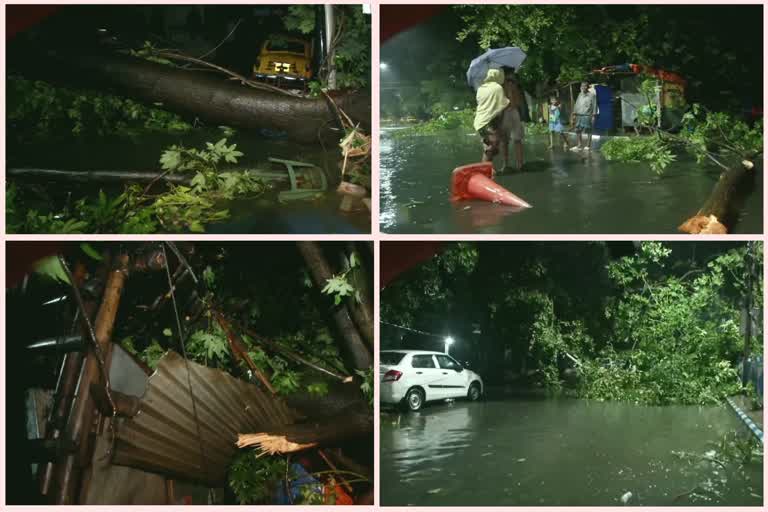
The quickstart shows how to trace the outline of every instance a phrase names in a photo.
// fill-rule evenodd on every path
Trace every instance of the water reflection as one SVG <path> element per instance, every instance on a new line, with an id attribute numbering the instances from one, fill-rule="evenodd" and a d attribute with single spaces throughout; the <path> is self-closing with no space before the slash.
<path id="1" fill-rule="evenodd" d="M 729 463 L 724 467 L 699 459 L 680 459 L 679 453 L 703 454 L 712 449 L 728 432 L 739 431 L 741 435 L 749 435 L 726 407 L 644 407 L 628 404 L 591 402 L 580 400 L 503 400 L 477 403 L 459 402 L 433 405 L 416 414 L 384 413 L 381 420 L 381 496 L 383 505 L 465 506 L 516 505 L 621 505 L 621 497 L 631 492 L 631 505 L 678 505 L 705 504 L 758 505 L 762 503 L 762 474 L 761 461 L 742 466 Z"/>
<path id="2" fill-rule="evenodd" d="M 621 164 L 606 161 L 597 150 L 600 142 L 594 141 L 595 151 L 576 153 L 560 149 L 548 150 L 546 136 L 529 136 L 525 143 L 526 165 L 523 172 L 497 176 L 499 183 L 534 206 L 533 211 L 512 215 L 490 208 L 481 208 L 475 213 L 464 213 L 464 205 L 454 206 L 449 199 L 450 173 L 457 166 L 477 161 L 479 156 L 477 135 L 454 132 L 420 136 L 394 137 L 390 129 L 384 128 L 381 136 L 380 183 L 381 189 L 380 226 L 383 231 L 394 233 L 674 233 L 681 222 L 697 211 L 710 194 L 718 176 L 717 170 L 699 166 L 694 161 L 684 158 L 670 166 L 663 176 L 656 175 L 644 164 Z M 734 233 L 760 233 L 762 229 L 762 173 L 758 173 L 754 191 L 748 198 Z M 466 212 L 476 209 L 475 201 Z"/>

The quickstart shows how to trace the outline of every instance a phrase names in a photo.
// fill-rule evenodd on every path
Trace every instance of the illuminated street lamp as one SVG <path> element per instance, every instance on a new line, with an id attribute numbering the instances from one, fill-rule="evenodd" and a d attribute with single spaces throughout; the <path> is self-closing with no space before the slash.
<path id="1" fill-rule="evenodd" d="M 384 62 L 380 62 L 380 70 L 382 71 L 386 71 L 388 68 L 388 64 Z"/>
<path id="2" fill-rule="evenodd" d="M 446 354 L 449 354 L 449 349 L 450 345 L 454 343 L 455 340 L 450 336 L 446 337 L 445 336 L 444 342 L 445 346 L 445 350 L 444 350 Z"/>

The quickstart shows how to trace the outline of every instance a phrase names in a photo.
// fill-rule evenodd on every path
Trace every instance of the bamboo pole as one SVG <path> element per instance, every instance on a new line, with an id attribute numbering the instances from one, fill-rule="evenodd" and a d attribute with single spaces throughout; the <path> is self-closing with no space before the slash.
<path id="1" fill-rule="evenodd" d="M 99 363 L 94 352 L 89 351 L 82 369 L 67 427 L 64 436 L 65 440 L 76 444 L 79 448 L 78 452 L 67 454 L 62 463 L 55 466 L 54 481 L 56 493 L 54 497 L 55 504 L 76 504 L 83 469 L 90 465 L 90 458 L 92 454 L 92 447 L 89 439 L 95 417 L 95 405 L 90 393 L 90 384 L 96 382 L 101 382 Z M 109 358 L 112 332 L 127 274 L 129 257 L 124 254 L 117 257 L 115 268 L 109 273 L 95 323 L 95 332 L 96 340 L 105 356 L 105 371 L 109 372 Z"/>

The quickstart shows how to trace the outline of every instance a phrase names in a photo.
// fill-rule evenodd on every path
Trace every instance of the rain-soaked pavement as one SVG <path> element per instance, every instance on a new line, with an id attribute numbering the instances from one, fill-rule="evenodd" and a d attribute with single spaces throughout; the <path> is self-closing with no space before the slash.
<path id="1" fill-rule="evenodd" d="M 723 440 L 747 441 L 751 435 L 727 405 L 702 407 L 692 406 L 647 407 L 625 403 L 562 399 L 502 399 L 473 403 L 461 401 L 432 405 L 417 413 L 382 412 L 381 420 L 381 505 L 464 506 L 579 506 L 641 505 L 645 506 L 740 505 L 760 506 L 763 502 L 762 457 L 743 463 L 741 454 Z"/>
<path id="2" fill-rule="evenodd" d="M 478 135 L 459 131 L 448 131 L 429 135 L 394 137 L 395 127 L 382 129 L 380 180 L 381 197 L 380 228 L 385 233 L 469 233 L 492 234 L 604 233 L 609 234 L 676 233 L 677 226 L 696 212 L 710 194 L 720 172 L 715 166 L 700 167 L 692 159 L 682 158 L 671 166 L 659 177 L 644 164 L 608 162 L 597 151 L 578 153 L 558 149 L 549 152 L 547 136 L 528 136 L 525 143 L 526 165 L 522 173 L 498 176 L 498 182 L 534 206 L 519 212 L 515 208 L 477 201 L 450 203 L 449 192 L 451 171 L 458 166 L 479 161 L 481 149 Z M 751 194 L 747 198 L 733 233 L 762 233 L 762 175 L 760 171 Z"/>

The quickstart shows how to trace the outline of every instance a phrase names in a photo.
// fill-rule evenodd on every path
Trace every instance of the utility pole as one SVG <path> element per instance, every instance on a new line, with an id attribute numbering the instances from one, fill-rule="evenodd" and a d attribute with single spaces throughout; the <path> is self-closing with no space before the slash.
<path id="1" fill-rule="evenodd" d="M 326 56 L 326 64 L 328 72 L 327 79 L 328 89 L 335 90 L 336 88 L 335 51 L 333 43 L 336 27 L 335 28 L 334 6 L 330 4 L 325 4 L 325 18 Z"/>
<path id="2" fill-rule="evenodd" d="M 751 351 L 753 320 L 752 309 L 753 311 L 753 287 L 755 264 L 755 242 L 748 242 L 747 249 L 745 256 L 745 267 L 746 271 L 745 282 L 744 312 L 746 321 L 744 332 L 744 348 L 742 368 L 742 386 L 746 388 L 748 379 L 747 365 Z"/>

